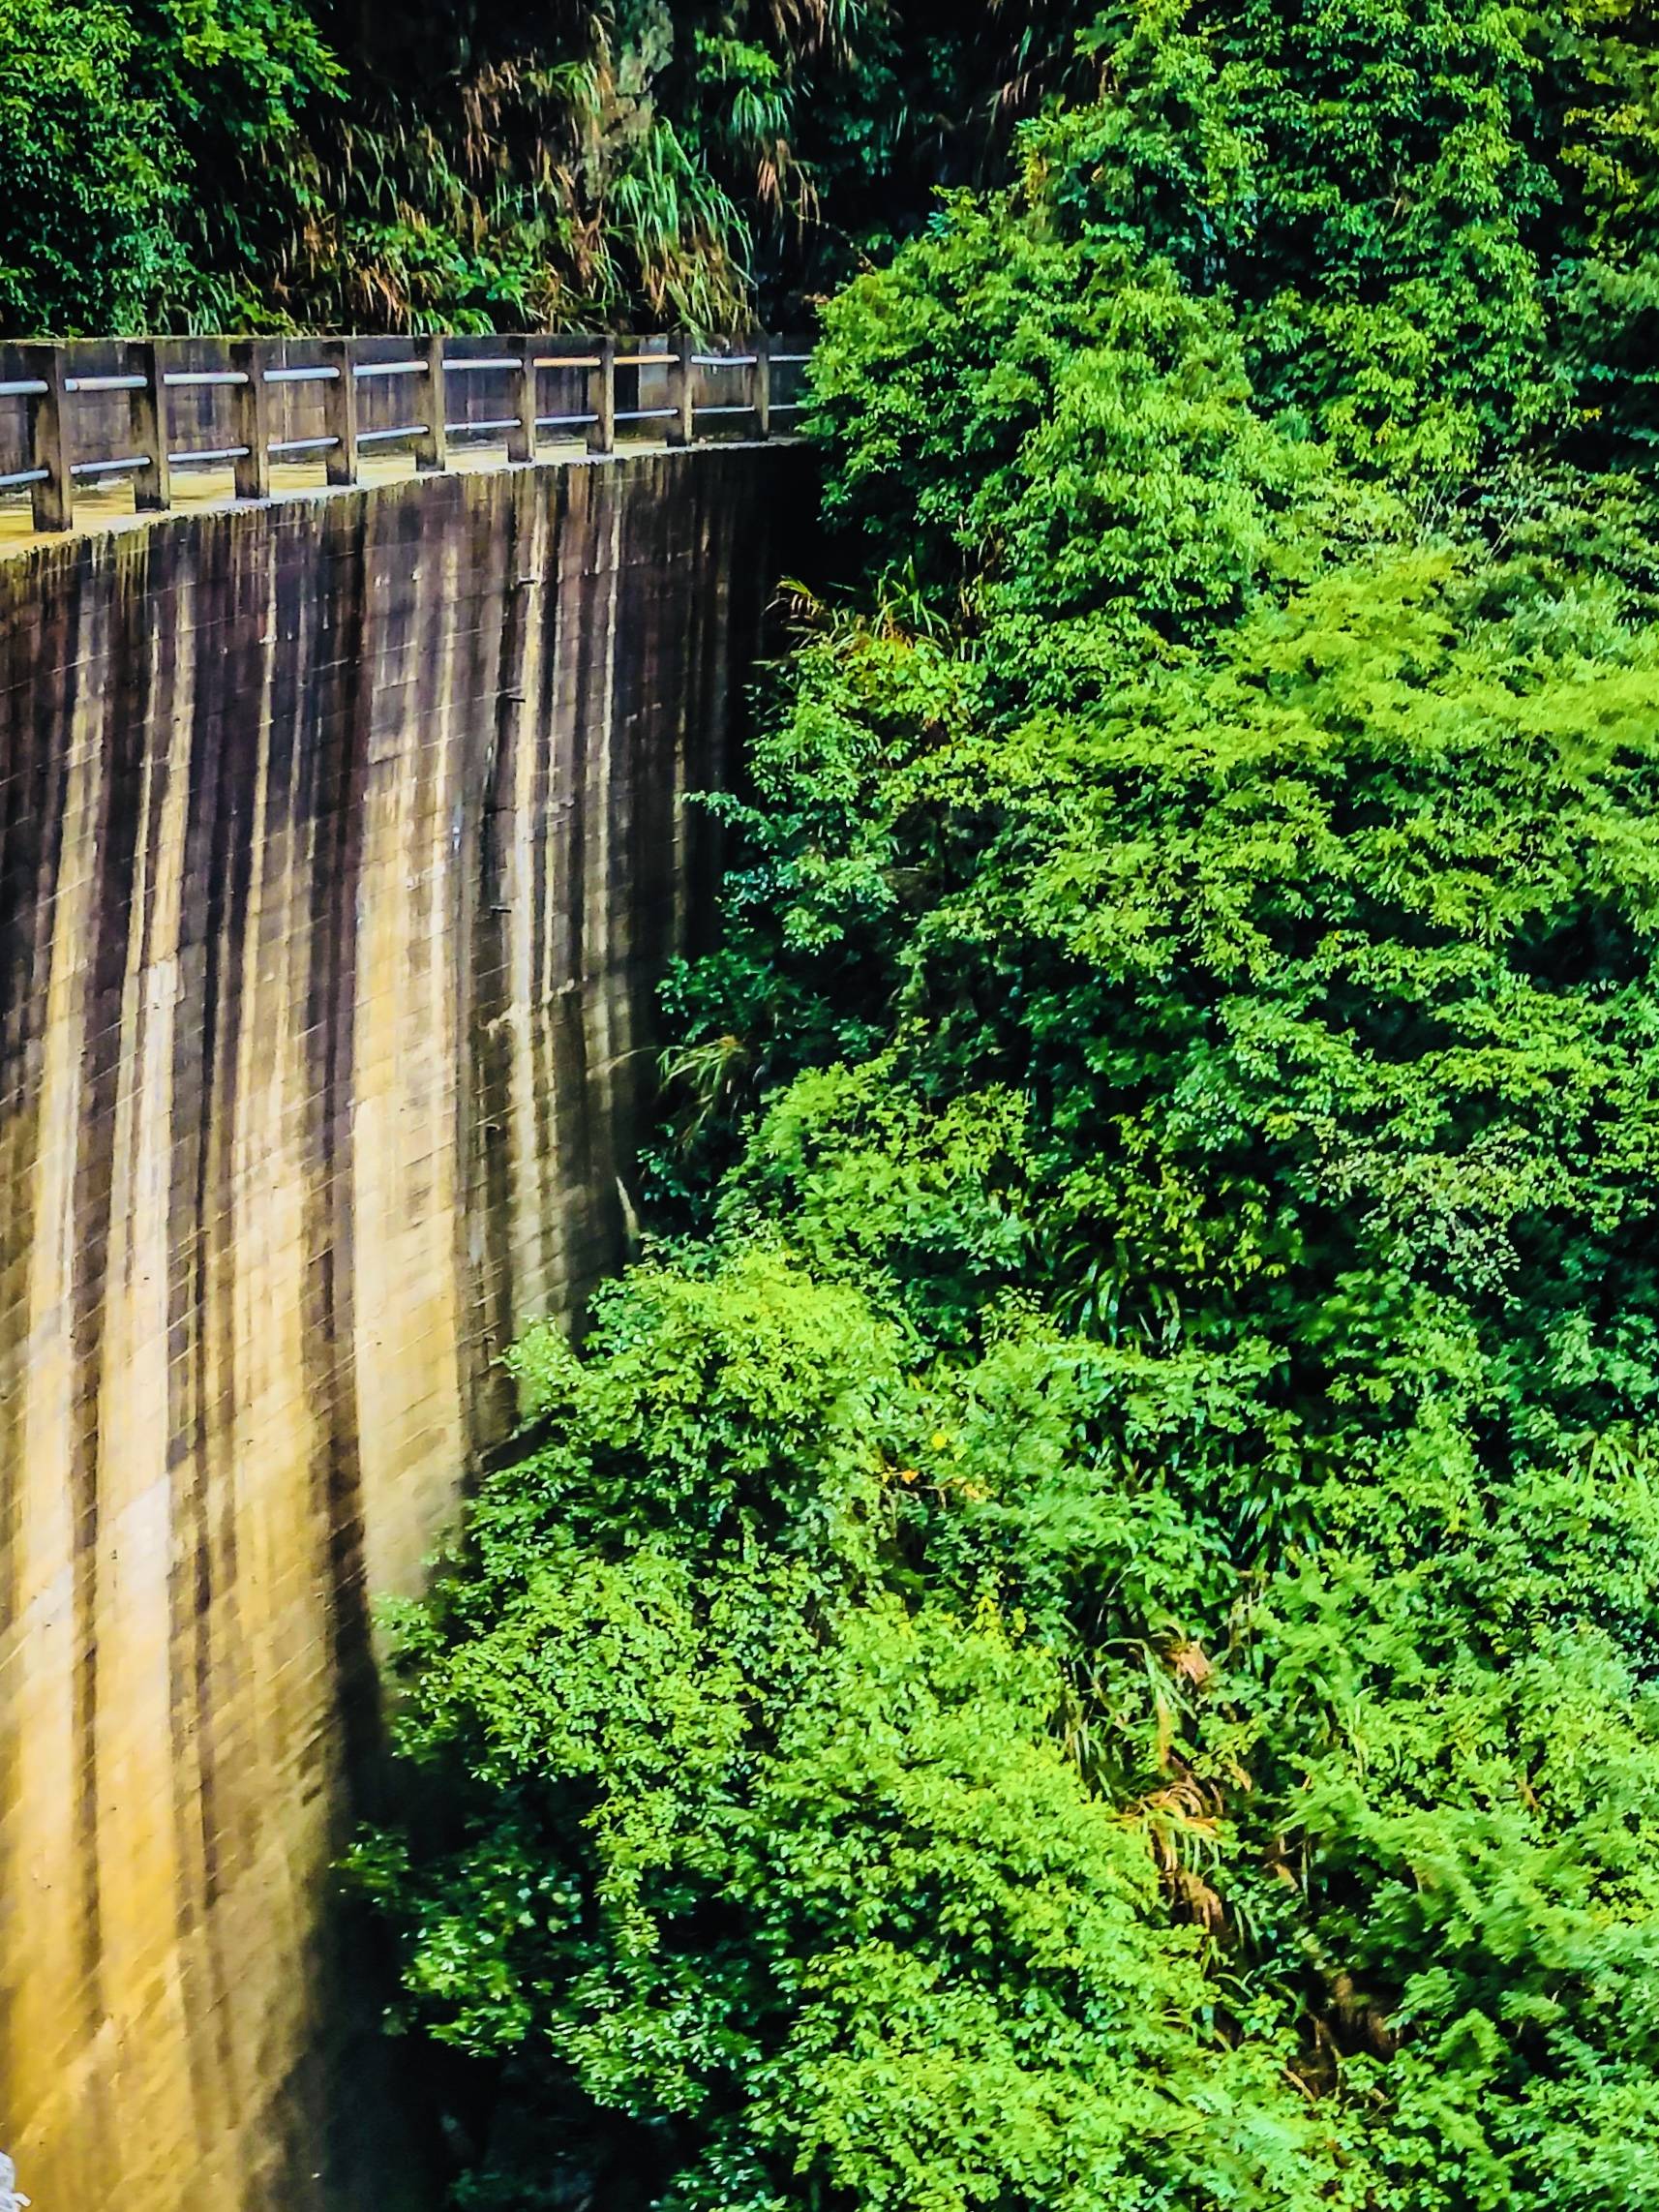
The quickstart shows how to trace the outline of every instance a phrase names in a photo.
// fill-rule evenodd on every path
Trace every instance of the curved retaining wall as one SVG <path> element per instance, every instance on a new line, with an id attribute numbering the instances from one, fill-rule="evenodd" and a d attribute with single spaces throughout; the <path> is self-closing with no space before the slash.
<path id="1" fill-rule="evenodd" d="M 239 2212 L 254 2206 L 390 2212 L 422 2195 L 365 1985 L 328 1898 L 378 1732 L 369 1646 L 374 1596 L 412 1586 L 471 1463 L 508 1418 L 495 1357 L 525 1317 L 571 1307 L 618 1255 L 625 1163 L 651 1076 L 653 981 L 701 908 L 712 856 L 685 790 L 716 783 L 775 560 L 774 516 L 810 503 L 801 453 L 742 447 L 428 480 L 169 520 L 0 559 L 0 2136 L 41 2212 Z"/>

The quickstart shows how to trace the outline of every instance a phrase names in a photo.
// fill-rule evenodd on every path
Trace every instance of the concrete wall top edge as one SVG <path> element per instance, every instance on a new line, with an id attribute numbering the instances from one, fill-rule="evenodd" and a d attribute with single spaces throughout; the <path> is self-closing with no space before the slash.
<path id="1" fill-rule="evenodd" d="M 739 451 L 761 453 L 809 448 L 807 440 L 783 432 L 764 440 L 733 436 L 678 448 L 648 443 L 603 455 L 577 451 L 540 455 L 534 461 L 467 460 L 439 471 L 420 472 L 401 455 L 381 474 L 351 485 L 303 484 L 274 489 L 269 500 L 253 501 L 210 492 L 196 501 L 186 499 L 161 513 L 125 509 L 126 486 L 112 478 L 77 499 L 75 527 L 61 532 L 41 535 L 31 528 L 22 509 L 12 515 L 0 512 L 0 562 L 10 562 L 106 539 L 144 536 L 193 525 L 209 516 L 267 510 L 276 513 L 382 498 L 416 485 L 428 491 L 441 484 L 483 477 L 519 478 L 551 472 L 618 468 L 629 470 L 647 463 L 692 464 Z"/>

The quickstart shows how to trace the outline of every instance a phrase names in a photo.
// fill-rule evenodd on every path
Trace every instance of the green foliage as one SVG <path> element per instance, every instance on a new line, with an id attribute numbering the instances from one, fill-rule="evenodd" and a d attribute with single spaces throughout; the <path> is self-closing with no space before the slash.
<path id="1" fill-rule="evenodd" d="M 411 2012 L 470 2049 L 511 2054 L 535 2173 L 572 2154 L 571 2094 L 664 2126 L 664 2204 L 1299 2203 L 1643 2205 L 1659 2140 L 1649 1985 L 1659 1928 L 1659 1509 L 1646 1421 L 1659 1385 L 1659 1278 L 1650 1256 L 1659 1120 L 1659 667 L 1616 575 L 1558 584 L 1530 561 L 1385 542 L 1082 712 L 997 712 L 976 669 L 876 624 L 830 629 L 799 660 L 794 709 L 767 733 L 735 946 L 698 984 L 710 1020 L 775 969 L 780 1036 L 748 1043 L 762 1106 L 718 1192 L 714 1239 L 607 1292 L 582 1356 L 539 1334 L 518 1355 L 540 1444 L 486 1489 L 456 1568 L 410 1625 L 408 1748 L 464 1786 L 468 1833 L 444 1853 L 368 1847 L 361 1867 L 407 1931 Z M 555 1884 L 579 1927 L 568 1954 L 507 1928 L 506 1879 Z M 1061 1928 L 1076 1982 L 1055 1981 L 1023 1927 Z M 838 1042 L 853 1029 L 887 1041 L 852 1064 Z M 973 1971 L 949 1942 L 970 1913 Z"/>
<path id="2" fill-rule="evenodd" d="M 969 1391 L 918 1392 L 902 1337 L 851 1291 L 821 1288 L 781 1258 L 757 1250 L 703 1280 L 648 1270 L 604 1298 L 587 1357 L 532 1337 L 518 1362 L 549 1441 L 481 1500 L 468 1530 L 466 1578 L 409 1626 L 415 1687 L 405 1741 L 427 1759 L 463 1759 L 489 1810 L 454 1852 L 419 1867 L 385 1839 L 361 1847 L 358 1873 L 420 1932 L 406 1969 L 409 1993 L 464 2049 L 497 2054 L 551 2033 L 579 2087 L 599 2106 L 666 2118 L 679 2154 L 663 2203 L 768 2207 L 807 2198 L 955 2211 L 989 2203 L 1315 2205 L 1337 2180 L 1324 2132 L 1284 2075 L 1270 2007 L 1241 2046 L 1212 2021 L 1197 1932 L 1154 1911 L 1159 1877 L 1142 1830 L 1088 1789 L 1051 1724 L 1070 1694 L 1054 1651 L 999 1605 L 988 1575 L 969 1611 L 907 1600 L 905 1553 L 1006 1481 L 991 1436 L 959 1443 L 933 1424 L 976 1418 Z M 560 2147 L 548 2115 L 544 2179 Z"/>
<path id="3" fill-rule="evenodd" d="M 936 179 L 974 177 L 1006 156 L 1014 123 L 1073 56 L 1074 12 L 1006 0 L 989 30 L 930 0 L 607 0 L 527 11 L 499 0 L 428 0 L 402 10 L 351 10 L 329 0 L 9 0 L 0 10 L 0 144 L 15 189 L 0 219 L 0 330 L 22 333 L 195 325 L 513 328 L 617 322 L 739 326 L 762 295 L 771 318 L 800 318 L 805 290 L 923 221 Z"/>
<path id="4" fill-rule="evenodd" d="M 1370 2212 L 1634 2212 L 1659 2201 L 1659 505 L 1644 469 L 1650 117 L 1645 22 L 1622 4 L 1570 11 L 1224 1 L 1119 10 L 1087 34 L 1093 81 L 1024 132 L 1018 186 L 948 199 L 931 230 L 832 302 L 813 374 L 831 508 L 868 559 L 836 598 L 798 601 L 798 643 L 766 700 L 746 797 L 716 802 L 737 842 L 720 949 L 672 980 L 671 1125 L 653 1167 L 665 1243 L 600 1299 L 580 1352 L 543 1331 L 522 1345 L 523 1456 L 490 1478 L 431 1596 L 405 1615 L 403 1741 L 450 1814 L 365 1840 L 356 1864 L 401 1939 L 408 2021 L 499 2066 L 501 2128 L 467 2186 L 478 2204 L 567 2203 L 619 2115 L 652 2203 L 826 2211 L 1348 2205 Z"/>
<path id="5" fill-rule="evenodd" d="M 1139 0 L 1102 15 L 1082 42 L 1100 71 L 1100 99 L 1049 113 L 1024 132 L 1022 179 L 1003 196 L 951 199 L 920 251 L 853 286 L 831 306 L 820 369 L 821 424 L 836 444 L 830 509 L 867 524 L 889 559 L 920 525 L 922 543 L 998 553 L 1006 470 L 1042 482 L 1055 446 L 1071 463 L 1088 410 L 1097 478 L 1112 450 L 1159 456 L 1192 499 L 1201 484 L 1220 512 L 1189 516 L 1167 488 L 1145 486 L 1148 518 L 1173 505 L 1177 550 L 1220 528 L 1239 570 L 1263 535 L 1252 505 L 1290 466 L 1282 448 L 1317 434 L 1323 462 L 1411 486 L 1464 479 L 1501 455 L 1563 441 L 1598 464 L 1642 457 L 1651 443 L 1656 186 L 1651 24 L 1636 10 L 1611 6 L 1491 8 L 1482 0 L 1438 0 L 1426 10 L 1341 0 L 1312 13 L 1282 0 Z M 1088 544 L 1090 505 L 1060 498 L 1043 510 L 1051 540 Z M 1137 419 L 1152 399 L 1185 417 L 1186 440 Z M 1131 517 L 1113 519 L 1129 561 L 1144 555 Z M 1176 570 L 1166 587 L 1178 601 L 1191 583 Z"/>
<path id="6" fill-rule="evenodd" d="M 0 329 L 28 333 L 96 334 L 196 321 L 236 322 L 239 288 L 253 274 L 240 203 L 249 170 L 293 154 L 300 113 L 330 95 L 338 72 L 301 0 L 154 0 L 140 6 L 110 0 L 0 0 L 0 170 L 7 186 L 0 207 Z M 205 208 L 194 199 L 204 177 L 215 180 L 224 202 Z"/>
<path id="7" fill-rule="evenodd" d="M 177 147 L 166 110 L 142 88 L 135 63 L 136 34 L 127 11 L 98 0 L 68 7 L 56 0 L 5 0 L 0 9 L 0 324 L 21 329 L 114 327 L 139 320 L 160 289 L 184 278 L 184 258 L 171 227 L 178 210 Z"/>
<path id="8" fill-rule="evenodd" d="M 6 212 L 4 314 L 11 328 L 219 319 L 469 327 L 636 317 L 739 321 L 759 288 L 773 318 L 925 224 L 933 192 L 1006 171 L 1021 119 L 1022 194 L 1052 244 L 1166 259 L 1188 288 L 1239 302 L 1243 359 L 1289 428 L 1315 424 L 1348 460 L 1397 470 L 1463 472 L 1498 447 L 1570 435 L 1598 461 L 1647 450 L 1656 432 L 1651 362 L 1658 320 L 1653 35 L 1644 0 L 1575 0 L 1568 8 L 1440 0 L 1426 9 L 1335 0 L 1312 15 L 1285 0 L 1004 1 L 977 17 L 933 0 L 614 0 L 526 12 L 495 0 L 438 0 L 379 15 L 319 0 L 10 0 L 0 15 L 1 140 L 24 186 Z"/>

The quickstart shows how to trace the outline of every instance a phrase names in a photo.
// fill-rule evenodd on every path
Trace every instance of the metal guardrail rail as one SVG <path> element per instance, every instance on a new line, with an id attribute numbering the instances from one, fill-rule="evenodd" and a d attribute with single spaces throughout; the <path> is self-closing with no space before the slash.
<path id="1" fill-rule="evenodd" d="M 76 485 L 130 477 L 136 509 L 161 513 L 171 506 L 173 470 L 230 465 L 236 500 L 269 498 L 272 461 L 321 460 L 328 485 L 354 485 L 364 448 L 403 444 L 421 472 L 446 469 L 451 439 L 505 438 L 508 464 L 534 461 L 545 430 L 580 439 L 589 454 L 612 454 L 620 425 L 660 425 L 663 442 L 678 448 L 723 429 L 768 439 L 778 417 L 799 411 L 800 400 L 777 388 L 778 372 L 797 370 L 809 358 L 804 342 L 757 333 L 697 341 L 685 334 L 632 338 L 529 335 L 468 341 L 439 335 L 407 342 L 354 338 L 113 341 L 95 349 L 120 366 L 76 372 L 87 343 L 10 345 L 0 349 L 0 402 L 22 409 L 19 467 L 0 469 L 0 494 L 27 492 L 34 529 L 45 533 L 72 529 Z M 103 402 L 105 443 L 108 443 L 108 400 L 125 396 L 126 450 L 92 450 L 86 404 Z M 359 423 L 366 394 L 406 388 L 415 395 L 389 423 Z M 180 394 L 188 394 L 196 425 L 212 420 L 208 443 L 181 443 Z M 474 413 L 470 394 L 503 389 L 501 413 Z M 306 419 L 273 423 L 277 399 L 310 400 L 286 410 Z"/>

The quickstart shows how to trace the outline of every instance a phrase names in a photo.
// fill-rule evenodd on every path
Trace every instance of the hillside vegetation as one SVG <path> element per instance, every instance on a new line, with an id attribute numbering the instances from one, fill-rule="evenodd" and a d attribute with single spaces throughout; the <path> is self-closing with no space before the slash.
<path id="1" fill-rule="evenodd" d="M 488 1479 L 429 1601 L 402 1615 L 403 1747 L 427 1780 L 419 1815 L 363 1840 L 353 1864 L 399 1943 L 407 2028 L 472 2059 L 473 2141 L 458 2200 L 505 2209 L 649 2202 L 679 2212 L 1633 2212 L 1659 2205 L 1659 518 L 1652 488 L 1659 246 L 1651 12 L 1623 0 L 1494 7 L 1484 0 L 1141 0 L 1083 21 L 1013 144 L 1011 182 L 950 195 L 916 237 L 827 306 L 813 402 L 843 581 L 796 604 L 796 647 L 770 677 L 714 955 L 678 977 L 651 1251 L 598 1298 L 581 1348 L 535 1331 L 515 1353 L 528 1425 L 516 1462 Z"/>
<path id="2" fill-rule="evenodd" d="M 802 296 L 920 225 L 935 182 L 980 177 L 1006 155 L 1013 122 L 1076 69 L 1073 0 L 996 0 L 976 11 L 926 0 L 0 0 L 0 336 L 229 328 L 457 329 L 740 324 L 759 307 L 776 323 L 801 314 Z"/>

